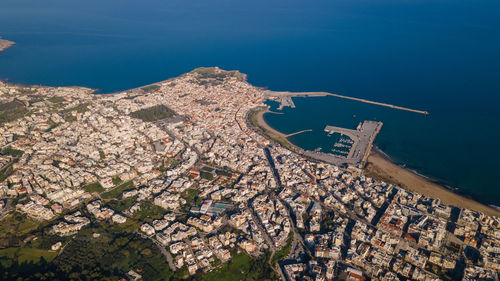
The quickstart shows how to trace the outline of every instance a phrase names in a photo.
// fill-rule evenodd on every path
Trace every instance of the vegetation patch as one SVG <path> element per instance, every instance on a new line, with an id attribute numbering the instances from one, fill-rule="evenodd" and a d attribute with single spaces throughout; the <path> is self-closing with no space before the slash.
<path id="1" fill-rule="evenodd" d="M 95 192 L 100 193 L 104 191 L 106 191 L 105 190 L 99 182 L 95 182 L 83 187 L 84 190 L 91 193 Z"/>
<path id="2" fill-rule="evenodd" d="M 116 176 L 117 177 L 112 178 L 112 181 L 114 185 L 118 185 L 118 184 L 122 183 L 122 181 L 120 177 Z"/>
<path id="3" fill-rule="evenodd" d="M 116 187 L 109 191 L 102 194 L 101 195 L 102 198 L 105 199 L 118 198 L 124 191 L 129 190 L 134 188 L 133 182 L 132 181 L 128 181 Z"/>
<path id="4" fill-rule="evenodd" d="M 20 150 L 15 149 L 10 146 L 9 146 L 2 149 L 1 154 L 4 155 L 8 155 L 16 157 L 21 157 L 24 152 Z"/>
<path id="5" fill-rule="evenodd" d="M 146 92 L 150 92 L 160 89 L 160 86 L 158 85 L 151 85 L 143 87 L 141 89 Z"/>
<path id="6" fill-rule="evenodd" d="M 136 213 L 135 213 L 133 218 L 144 222 L 150 223 L 154 220 L 156 219 L 160 219 L 164 216 L 165 212 L 165 210 L 159 206 L 155 205 L 149 201 L 143 201 L 140 207 L 142 209 Z"/>
<path id="7" fill-rule="evenodd" d="M 120 200 L 116 199 L 117 200 L 111 200 L 108 204 L 112 209 L 119 212 L 123 212 L 124 211 L 130 207 L 136 202 L 137 196 L 133 196 L 125 199 Z"/>
<path id="8" fill-rule="evenodd" d="M 213 180 L 214 176 L 213 174 L 209 172 L 201 171 L 200 174 L 201 178 L 208 180 Z"/>
<path id="9" fill-rule="evenodd" d="M 101 160 L 104 160 L 106 156 L 104 152 L 101 150 L 99 150 L 99 155 Z"/>
<path id="10" fill-rule="evenodd" d="M 212 67 L 201 67 L 192 71 L 192 72 L 197 74 L 199 79 L 213 79 L 218 80 L 220 81 L 225 79 L 226 78 L 235 78 L 240 81 L 245 81 L 246 79 L 246 75 L 241 73 L 238 71 L 228 71 L 222 70 L 218 68 Z"/>
<path id="11" fill-rule="evenodd" d="M 194 280 L 212 281 L 249 280 L 279 280 L 279 278 L 269 266 L 265 255 L 259 259 L 255 259 L 245 254 L 240 254 L 233 256 L 233 258 L 218 269 L 208 273 L 200 273 L 194 276 Z"/>
<path id="12" fill-rule="evenodd" d="M 16 262 L 10 266 L 0 265 L 0 280 L 117 280 L 125 276 L 130 269 L 142 274 L 143 280 L 170 280 L 174 273 L 170 271 L 168 264 L 165 258 L 157 248 L 150 240 L 142 239 L 139 235 L 132 233 L 124 233 L 121 229 L 108 224 L 104 225 L 99 224 L 92 227 L 82 229 L 55 259 L 51 263 L 47 263 L 45 258 L 36 264 L 28 260 L 34 255 L 40 255 L 47 251 L 38 250 L 34 251 L 30 250 L 25 255 L 25 261 Z M 100 237 L 94 238 L 92 233 L 101 233 Z"/>
<path id="13" fill-rule="evenodd" d="M 211 167 L 207 166 L 203 166 L 201 169 L 201 171 L 203 171 L 210 172 L 210 173 L 214 171 L 215 169 Z"/>
<path id="14" fill-rule="evenodd" d="M 53 245 L 58 242 L 60 242 L 64 245 L 73 238 L 72 237 L 72 236 L 61 237 L 56 235 L 52 235 L 47 233 L 42 234 L 40 231 L 40 235 L 37 235 L 37 238 L 30 241 L 27 245 L 27 247 L 43 250 L 51 250 L 52 245 Z"/>
<path id="15" fill-rule="evenodd" d="M 197 206 L 201 204 L 201 200 L 203 200 L 199 197 L 200 191 L 196 189 L 186 189 L 181 195 L 187 202 L 189 205 L 193 206 L 193 205 Z"/>
<path id="16" fill-rule="evenodd" d="M 24 104 L 18 101 L 11 101 L 13 102 L 0 103 L 0 125 L 4 123 L 11 122 L 16 120 L 22 117 L 28 113 L 28 111 Z"/>
<path id="17" fill-rule="evenodd" d="M 62 97 L 58 96 L 55 96 L 51 97 L 47 100 L 50 101 L 52 103 L 61 103 L 65 101 L 66 100 Z"/>
<path id="18" fill-rule="evenodd" d="M 33 231 L 37 229 L 39 225 L 39 223 L 18 212 L 15 212 L 5 217 L 1 222 L 0 220 L 0 238 L 11 237 L 20 237 Z"/>
<path id="19" fill-rule="evenodd" d="M 34 263 L 39 262 L 42 258 L 48 262 L 52 261 L 57 255 L 57 251 L 53 251 L 31 248 L 22 247 L 24 248 L 8 248 L 0 250 L 0 264 L 5 267 L 10 266 L 15 263 Z"/>
<path id="20" fill-rule="evenodd" d="M 218 170 L 216 171 L 217 175 L 222 176 L 231 177 L 232 175 L 232 173 L 224 170 Z"/>
<path id="21" fill-rule="evenodd" d="M 294 235 L 295 234 L 291 233 L 287 240 L 287 242 L 285 246 L 280 250 L 276 252 L 275 253 L 272 259 L 272 262 L 273 264 L 281 260 L 288 255 L 291 249 L 291 244 L 293 240 Z"/>
<path id="22" fill-rule="evenodd" d="M 89 110 L 89 104 L 87 103 L 82 103 L 78 105 L 70 108 L 65 109 L 61 112 L 65 113 L 69 113 L 75 111 L 79 113 L 83 113 Z"/>
<path id="23" fill-rule="evenodd" d="M 10 176 L 14 171 L 13 167 L 13 163 L 11 162 L 1 170 L 0 171 L 0 182 L 2 182 Z"/>
<path id="24" fill-rule="evenodd" d="M 140 119 L 146 122 L 152 122 L 163 119 L 173 117 L 176 113 L 164 105 L 157 105 L 151 107 L 139 110 L 131 113 L 130 115 L 131 117 Z"/>

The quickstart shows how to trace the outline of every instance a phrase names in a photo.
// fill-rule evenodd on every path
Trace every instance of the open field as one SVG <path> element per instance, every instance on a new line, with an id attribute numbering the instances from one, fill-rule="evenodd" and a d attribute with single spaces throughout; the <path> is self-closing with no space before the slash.
<path id="1" fill-rule="evenodd" d="M 229 262 L 224 264 L 220 268 L 208 273 L 199 274 L 195 275 L 194 280 L 201 280 L 208 281 L 212 280 L 216 281 L 231 280 L 276 280 L 272 270 L 268 265 L 266 261 L 265 256 L 258 259 L 254 259 L 244 253 L 233 256 L 233 257 Z"/>
<path id="2" fill-rule="evenodd" d="M 29 218 L 26 218 L 26 216 L 17 212 L 14 212 L 6 217 L 0 221 L 0 238 L 6 237 L 17 236 L 21 236 L 30 232 L 38 228 L 39 223 Z"/>
<path id="3" fill-rule="evenodd" d="M 0 250 L 0 263 L 6 265 L 5 263 L 16 261 L 19 263 L 30 262 L 37 263 L 42 256 L 47 262 L 51 261 L 56 257 L 58 253 L 57 251 L 53 251 L 40 249 L 30 248 L 8 248 Z"/>
<path id="4" fill-rule="evenodd" d="M 124 183 L 111 189 L 108 191 L 101 194 L 101 197 L 104 199 L 118 198 L 123 192 L 124 191 L 135 188 L 132 181 L 128 181 Z"/>
<path id="5" fill-rule="evenodd" d="M 91 193 L 95 192 L 99 193 L 105 191 L 105 190 L 101 185 L 99 182 L 94 182 L 94 183 L 84 186 L 83 189 Z"/>

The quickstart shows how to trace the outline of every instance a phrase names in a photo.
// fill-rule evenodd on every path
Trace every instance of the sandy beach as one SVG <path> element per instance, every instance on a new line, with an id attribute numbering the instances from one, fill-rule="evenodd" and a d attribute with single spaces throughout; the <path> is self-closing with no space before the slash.
<path id="1" fill-rule="evenodd" d="M 366 174 L 375 178 L 391 183 L 396 184 L 410 191 L 415 192 L 433 198 L 439 198 L 443 203 L 455 206 L 482 212 L 489 215 L 500 216 L 500 211 L 481 203 L 453 192 L 444 187 L 397 165 L 392 163 L 385 155 L 374 148 L 368 158 L 365 170 Z M 287 140 L 286 135 L 270 127 L 265 121 L 263 115 L 269 112 L 268 110 L 263 110 L 255 113 L 254 120 L 261 129 L 271 138 L 292 149 L 296 146 Z"/>
<path id="2" fill-rule="evenodd" d="M 255 125 L 256 125 L 266 133 L 269 137 L 278 141 L 278 140 L 287 142 L 291 145 L 286 138 L 286 135 L 274 129 L 267 124 L 264 119 L 264 114 L 271 112 L 268 110 L 259 110 L 259 111 L 255 113 L 254 117 Z"/>
<path id="3" fill-rule="evenodd" d="M 388 182 L 395 183 L 408 190 L 414 192 L 433 198 L 439 198 L 443 203 L 455 206 L 482 212 L 489 215 L 500 216 L 500 211 L 494 209 L 477 201 L 465 197 L 451 191 L 442 186 L 432 182 L 427 179 L 416 174 L 410 171 L 400 167 L 389 161 L 385 155 L 375 149 L 373 149 L 370 155 L 365 169 L 368 175 L 384 180 Z"/>

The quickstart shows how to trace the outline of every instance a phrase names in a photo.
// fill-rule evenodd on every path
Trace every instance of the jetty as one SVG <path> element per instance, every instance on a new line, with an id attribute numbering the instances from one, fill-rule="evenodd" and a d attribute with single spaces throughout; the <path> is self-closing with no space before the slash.
<path id="1" fill-rule="evenodd" d="M 308 130 L 303 130 L 293 133 L 287 135 L 284 137 L 289 137 L 295 135 L 306 132 L 309 132 L 313 130 L 311 129 L 306 129 Z"/>
<path id="2" fill-rule="evenodd" d="M 336 94 L 325 92 L 303 92 L 271 91 L 268 90 L 264 92 L 264 97 L 273 97 L 277 99 L 280 103 L 280 107 L 278 109 L 288 106 L 294 108 L 295 106 L 291 100 L 292 97 L 312 97 L 331 96 L 344 99 L 352 100 L 360 102 L 382 106 L 405 111 L 412 112 L 425 115 L 429 115 L 428 111 L 419 110 L 385 103 L 373 101 L 368 100 L 360 98 L 352 97 Z"/>

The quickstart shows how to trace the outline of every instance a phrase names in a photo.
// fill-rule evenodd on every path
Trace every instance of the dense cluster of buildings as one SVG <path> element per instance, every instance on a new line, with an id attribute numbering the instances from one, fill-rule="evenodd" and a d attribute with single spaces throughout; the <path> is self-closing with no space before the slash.
<path id="1" fill-rule="evenodd" d="M 285 251 L 284 258 L 272 266 L 283 280 L 405 280 L 435 280 L 458 277 L 467 280 L 497 280 L 500 267 L 500 218 L 442 204 L 438 199 L 429 198 L 365 176 L 361 170 L 344 168 L 308 159 L 289 150 L 257 133 L 248 122 L 249 115 L 257 108 L 265 106 L 263 90 L 249 85 L 238 72 L 226 72 L 216 68 L 197 70 L 174 79 L 158 83 L 154 90 L 133 90 L 111 95 L 92 95 L 88 88 L 29 88 L 0 84 L 0 103 L 17 103 L 28 111 L 25 115 L 0 126 L 0 147 L 13 149 L 22 153 L 1 153 L 0 162 L 1 168 L 12 165 L 12 171 L 0 184 L 0 196 L 17 200 L 16 209 L 38 220 L 53 220 L 52 232 L 61 236 L 74 234 L 94 220 L 104 223 L 124 224 L 130 221 L 137 222 L 137 232 L 155 242 L 167 259 L 172 270 L 186 268 L 190 274 L 213 270 L 218 264 L 226 262 L 241 251 L 256 257 L 269 250 L 274 254 Z M 131 117 L 131 113 L 157 106 L 164 105 L 183 118 L 167 118 L 150 122 Z M 132 183 L 112 199 L 129 203 L 124 210 L 113 209 L 102 193 L 112 191 L 125 182 Z M 136 216 L 147 202 L 163 210 L 163 216 L 147 221 Z M 102 190 L 92 190 L 87 187 L 98 182 Z M 217 173 L 203 167 L 215 167 L 226 172 Z M 84 213 L 72 210 L 84 205 Z M 61 213 L 68 213 L 62 218 L 54 219 Z"/>

